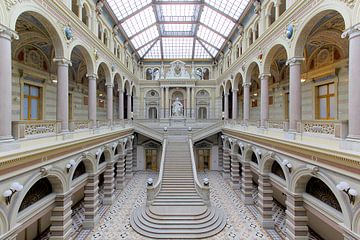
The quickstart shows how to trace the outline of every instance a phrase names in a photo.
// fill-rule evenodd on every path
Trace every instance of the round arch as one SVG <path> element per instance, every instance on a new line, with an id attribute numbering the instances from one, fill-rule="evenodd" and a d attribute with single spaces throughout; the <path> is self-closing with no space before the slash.
<path id="1" fill-rule="evenodd" d="M 82 44 L 81 42 L 77 41 L 73 44 L 69 50 L 69 59 L 71 59 L 72 54 L 75 49 L 79 49 L 79 50 L 81 54 L 85 60 L 86 65 L 88 74 L 92 74 L 95 73 L 95 66 L 93 58 L 91 56 L 89 49 Z"/>
<path id="2" fill-rule="evenodd" d="M 342 17 L 344 21 L 345 25 L 345 29 L 346 29 L 352 26 L 351 21 L 351 13 L 345 3 L 339 2 L 334 3 L 330 2 L 326 2 L 312 9 L 310 13 L 306 15 L 302 25 L 300 25 L 296 34 L 293 41 L 294 47 L 290 49 L 293 51 L 289 55 L 293 57 L 303 57 L 303 52 L 306 42 L 306 40 L 312 30 L 319 21 L 319 20 L 325 16 L 330 12 L 335 12 L 339 13 Z"/>
<path id="3" fill-rule="evenodd" d="M 120 89 L 122 85 L 122 81 L 120 73 L 116 72 L 115 71 L 114 78 L 114 86 L 116 82 L 117 83 L 119 88 L 120 91 L 122 89 Z"/>
<path id="4" fill-rule="evenodd" d="M 244 79 L 242 74 L 243 73 L 239 72 L 235 75 L 233 86 L 233 90 L 239 90 L 238 88 L 239 84 L 244 82 L 243 79 Z"/>
<path id="5" fill-rule="evenodd" d="M 72 168 L 69 175 L 69 182 L 71 187 L 73 180 L 73 176 L 75 172 L 76 169 L 81 162 L 83 162 L 85 166 L 86 172 L 87 173 L 94 173 L 96 172 L 95 159 L 93 155 L 87 156 L 88 155 L 84 155 L 80 156 L 76 161 L 76 165 L 72 167 Z"/>
<path id="6" fill-rule="evenodd" d="M 128 93 L 130 93 L 131 84 L 129 80 L 127 79 L 126 78 L 123 82 L 123 91 L 127 90 L 125 91 Z"/>
<path id="7" fill-rule="evenodd" d="M 259 70 L 259 75 L 261 74 L 260 71 L 261 67 L 259 63 L 255 61 L 253 61 L 247 68 L 246 74 L 246 78 L 244 82 L 250 82 L 251 84 L 251 75 L 253 71 L 254 69 L 255 71 L 256 66 Z"/>
<path id="8" fill-rule="evenodd" d="M 281 168 L 285 176 L 286 187 L 287 186 L 289 186 L 290 180 L 290 174 L 288 170 L 282 163 L 282 159 L 276 154 L 272 152 L 267 152 L 262 158 L 262 160 L 260 164 L 259 165 L 259 171 L 262 173 L 271 173 L 271 169 L 274 162 L 277 162 Z"/>
<path id="9" fill-rule="evenodd" d="M 225 90 L 224 88 L 225 92 L 225 93 L 229 93 L 229 90 L 233 90 L 233 85 L 230 79 L 226 81 L 225 84 Z"/>
<path id="10" fill-rule="evenodd" d="M 108 66 L 105 62 L 100 62 L 97 66 L 96 68 L 96 72 L 97 74 L 101 66 L 103 69 L 105 74 L 106 82 L 106 83 L 110 83 L 112 81 L 110 68 Z"/>
<path id="11" fill-rule="evenodd" d="M 136 96 L 136 87 L 137 86 L 133 85 L 132 84 L 130 93 L 132 96 Z"/>
<path id="12" fill-rule="evenodd" d="M 218 96 L 223 96 L 224 92 L 225 94 L 225 89 L 223 85 L 224 84 L 221 84 L 219 90 L 220 95 Z"/>
<path id="13" fill-rule="evenodd" d="M 254 153 L 256 157 L 258 164 L 259 167 L 261 164 L 260 157 L 257 152 L 255 147 L 253 146 L 247 146 L 244 150 L 243 156 L 245 157 L 243 158 L 245 162 L 251 162 L 252 154 Z"/>
<path id="14" fill-rule="evenodd" d="M 352 217 L 350 204 L 346 204 L 350 200 L 344 197 L 343 193 L 336 189 L 336 185 L 332 178 L 324 173 L 318 171 L 315 176 L 310 168 L 301 168 L 293 173 L 289 187 L 289 192 L 299 193 L 301 194 L 305 192 L 307 182 L 313 177 L 317 178 L 323 182 L 332 192 L 335 196 L 340 205 L 342 211 L 344 224 L 349 228 L 351 227 L 351 221 Z"/>
<path id="15" fill-rule="evenodd" d="M 356 208 L 354 210 L 354 216 L 353 220 L 352 227 L 351 229 L 356 233 L 360 235 L 360 204 L 358 204 Z"/>
<path id="16" fill-rule="evenodd" d="M 0 207 L 0 236 L 4 234 L 8 231 L 9 227 L 9 226 L 6 210 L 5 206 L 1 204 Z"/>
<path id="17" fill-rule="evenodd" d="M 286 53 L 287 59 L 289 59 L 289 52 L 287 48 L 285 42 L 284 44 L 283 40 L 277 40 L 269 49 L 269 50 L 265 55 L 263 67 L 262 72 L 266 74 L 270 74 L 270 70 L 272 62 L 277 53 L 282 49 L 284 49 Z"/>
<path id="18" fill-rule="evenodd" d="M 60 37 L 65 35 L 57 27 L 56 20 L 47 12 L 41 7 L 30 2 L 26 2 L 28 3 L 18 4 L 13 7 L 11 13 L 9 20 L 9 25 L 12 30 L 15 30 L 17 21 L 19 17 L 23 14 L 30 14 L 39 20 L 47 31 L 48 32 L 54 46 L 55 52 L 55 58 L 63 58 L 65 55 L 65 51 L 66 47 L 64 41 L 65 43 L 65 37 Z"/>

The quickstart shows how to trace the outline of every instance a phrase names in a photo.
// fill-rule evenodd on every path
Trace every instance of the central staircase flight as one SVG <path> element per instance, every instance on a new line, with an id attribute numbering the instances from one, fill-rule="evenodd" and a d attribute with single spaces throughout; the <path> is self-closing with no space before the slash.
<path id="1" fill-rule="evenodd" d="M 147 237 L 159 239 L 196 239 L 207 238 L 215 235 L 222 231 L 226 224 L 226 220 L 222 211 L 210 204 L 210 194 L 208 180 L 204 179 L 204 185 L 200 184 L 197 175 L 193 151 L 192 140 L 188 139 L 186 135 L 170 135 L 163 140 L 163 149 L 159 177 L 154 186 L 150 178 L 148 181 L 147 194 L 147 202 L 146 206 L 138 208 L 133 212 L 130 222 L 133 229 L 140 234 Z"/>

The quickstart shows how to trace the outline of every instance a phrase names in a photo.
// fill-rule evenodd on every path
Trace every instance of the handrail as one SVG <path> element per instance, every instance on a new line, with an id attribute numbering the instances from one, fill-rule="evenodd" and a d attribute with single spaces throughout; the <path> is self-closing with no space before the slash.
<path id="1" fill-rule="evenodd" d="M 200 139 L 198 138 L 201 138 L 206 137 L 211 135 L 215 132 L 219 131 L 223 125 L 223 122 L 221 121 L 219 122 L 217 122 L 205 128 L 200 129 L 194 132 L 193 131 L 192 138 L 196 140 L 195 141 Z"/>
<path id="2" fill-rule="evenodd" d="M 210 190 L 208 185 L 202 185 L 199 181 L 197 176 L 197 172 L 194 155 L 193 146 L 193 142 L 190 136 L 189 138 L 189 142 L 191 158 L 192 168 L 195 186 L 197 192 L 204 201 L 207 206 L 210 206 Z"/>
<path id="3" fill-rule="evenodd" d="M 148 137 L 155 138 L 155 140 L 157 140 L 161 141 L 163 138 L 163 134 L 160 133 L 152 128 L 149 127 L 137 122 L 133 122 L 135 123 L 133 124 L 135 128 L 141 129 L 150 133 Z M 143 132 L 142 134 L 145 135 L 147 134 Z"/>
<path id="4" fill-rule="evenodd" d="M 167 142 L 167 138 L 165 137 L 163 141 L 163 144 L 161 160 L 159 174 L 159 176 L 156 183 L 153 186 L 148 180 L 147 191 L 147 206 L 151 204 L 155 197 L 159 192 L 161 188 L 161 186 L 164 170 L 165 159 Z"/>

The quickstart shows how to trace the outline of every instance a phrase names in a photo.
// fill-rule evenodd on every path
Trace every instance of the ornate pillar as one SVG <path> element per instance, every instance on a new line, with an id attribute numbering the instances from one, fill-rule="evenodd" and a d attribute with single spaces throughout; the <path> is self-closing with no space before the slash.
<path id="1" fill-rule="evenodd" d="M 260 76 L 261 86 L 261 127 L 264 128 L 265 128 L 269 117 L 269 90 L 268 83 L 270 75 L 268 74 L 263 74 Z"/>
<path id="2" fill-rule="evenodd" d="M 126 176 L 127 178 L 131 178 L 133 175 L 133 170 L 132 172 L 133 164 L 133 148 L 131 147 L 125 151 L 127 152 L 126 159 Z"/>
<path id="3" fill-rule="evenodd" d="M 132 110 L 131 112 L 132 101 L 132 97 L 130 93 L 127 93 L 127 99 L 128 97 L 127 103 L 128 107 L 127 105 L 127 119 L 131 119 L 131 114 Z"/>
<path id="4" fill-rule="evenodd" d="M 0 141 L 12 140 L 12 77 L 11 42 L 13 38 L 18 39 L 17 33 L 11 30 L 4 25 L 0 24 L 0 78 L 0 89 L 1 93 L 0 110 L 1 117 L 0 118 Z"/>
<path id="5" fill-rule="evenodd" d="M 355 139 L 360 139 L 360 96 L 359 92 L 360 86 L 359 78 L 360 74 L 360 24 L 357 24 L 346 31 L 342 34 L 342 38 L 349 37 L 349 95 L 348 93 L 349 98 L 348 102 L 349 116 L 349 133 L 348 137 Z"/>
<path id="6" fill-rule="evenodd" d="M 84 214 L 85 218 L 83 224 L 84 229 L 92 229 L 98 220 L 99 196 L 98 192 L 99 190 L 98 184 L 99 182 L 98 178 L 98 175 L 94 174 L 89 176 L 88 177 L 87 184 L 85 185 L 84 196 Z"/>
<path id="7" fill-rule="evenodd" d="M 158 118 L 163 118 L 165 117 L 164 112 L 165 114 L 164 103 L 164 93 L 165 95 L 164 91 L 165 91 L 164 87 L 161 87 L 160 90 L 160 98 L 161 96 L 160 101 L 160 117 Z"/>
<path id="8" fill-rule="evenodd" d="M 107 85 L 106 83 L 107 89 L 107 119 L 109 122 L 110 126 L 112 126 L 113 122 L 113 84 L 109 83 Z"/>
<path id="9" fill-rule="evenodd" d="M 232 119 L 235 120 L 237 119 L 238 115 L 238 89 L 234 89 L 236 90 L 233 90 L 233 94 L 232 109 Z"/>
<path id="10" fill-rule="evenodd" d="M 119 92 L 119 119 L 122 119 L 120 120 L 124 119 L 124 94 L 123 90 L 120 89 Z"/>
<path id="11" fill-rule="evenodd" d="M 273 213 L 272 209 L 273 203 L 273 191 L 271 181 L 269 176 L 260 174 L 259 177 L 258 184 L 259 182 L 259 203 L 262 226 L 265 228 L 274 228 L 274 222 L 272 217 Z"/>
<path id="12" fill-rule="evenodd" d="M 227 120 L 228 120 L 229 116 L 229 111 L 228 106 L 229 108 L 228 104 L 229 106 L 229 100 L 228 102 L 229 95 L 230 94 L 226 93 L 224 95 L 224 119 Z"/>
<path id="13" fill-rule="evenodd" d="M 192 103 L 191 110 L 191 116 L 194 120 L 196 116 L 195 111 L 196 111 L 195 108 L 196 108 L 195 95 L 196 90 L 195 87 L 192 87 L 191 90 L 191 105 Z"/>
<path id="14" fill-rule="evenodd" d="M 57 85 L 57 106 L 56 110 L 57 114 L 57 121 L 61 121 L 61 131 L 63 132 L 67 132 L 69 128 L 68 129 L 69 121 L 69 100 L 68 102 L 69 94 L 69 66 L 71 66 L 71 61 L 66 59 L 53 59 L 55 60 L 53 61 L 57 63 L 57 80 L 58 78 Z"/>
<path id="15" fill-rule="evenodd" d="M 249 122 L 250 112 L 250 89 L 251 83 L 247 82 L 243 83 L 244 92 L 244 96 L 243 103 L 244 104 L 243 109 L 243 118 L 244 124 L 247 124 L 248 120 Z"/>
<path id="16" fill-rule="evenodd" d="M 191 91 L 190 87 L 188 87 L 186 88 L 187 92 L 187 96 L 186 111 L 186 117 L 189 118 L 190 118 L 190 114 L 191 106 L 190 107 L 191 103 L 191 100 L 190 89 Z"/>
<path id="17" fill-rule="evenodd" d="M 294 132 L 296 132 L 297 128 L 297 122 L 301 121 L 301 64 L 303 60 L 303 58 L 298 58 L 294 57 L 294 58 L 288 60 L 287 63 L 290 67 L 290 75 L 289 94 L 290 92 L 289 99 L 289 131 Z"/>
<path id="18" fill-rule="evenodd" d="M 165 90 L 165 118 L 169 118 L 170 117 L 169 114 L 169 87 L 166 87 Z"/>
<path id="19" fill-rule="evenodd" d="M 125 185 L 125 154 L 119 154 L 119 158 L 117 164 L 117 169 L 116 184 L 116 188 L 117 190 L 121 190 L 124 189 Z"/>
<path id="20" fill-rule="evenodd" d="M 222 175 L 225 180 L 231 179 L 230 178 L 230 149 L 224 147 L 223 150 L 223 167 L 222 172 L 223 170 Z"/>
<path id="21" fill-rule="evenodd" d="M 242 194 L 241 196 L 243 201 L 245 205 L 250 205 L 254 204 L 253 198 L 252 193 L 253 195 L 253 189 L 252 176 L 250 164 L 251 163 L 243 161 L 242 164 L 242 178 L 241 182 L 242 186 L 241 190 Z"/>
<path id="22" fill-rule="evenodd" d="M 87 75 L 89 83 L 88 86 L 89 87 L 88 94 L 88 116 L 90 121 L 92 121 L 92 127 L 95 128 L 96 126 L 96 122 L 97 106 L 96 85 L 97 75 L 93 74 L 89 75 Z"/>
<path id="23" fill-rule="evenodd" d="M 73 230 L 72 225 L 72 210 L 71 208 L 72 204 L 71 195 L 72 197 L 71 192 L 69 192 L 64 194 L 60 194 L 55 197 L 55 206 L 53 210 L 52 209 L 51 220 L 51 224 L 50 231 L 51 233 L 50 240 L 64 240 L 73 239 L 72 234 Z"/>
<path id="24" fill-rule="evenodd" d="M 287 208 L 286 209 L 286 240 L 308 240 L 308 228 L 307 224 L 308 220 L 305 209 L 303 205 L 303 198 L 301 194 L 289 193 L 287 195 L 286 204 Z"/>
<path id="25" fill-rule="evenodd" d="M 231 184 L 232 188 L 236 190 L 240 190 L 240 164 L 238 159 L 237 154 L 231 154 L 231 172 L 230 176 L 231 180 Z"/>
<path id="26" fill-rule="evenodd" d="M 104 197 L 103 201 L 104 205 L 110 205 L 113 203 L 114 197 L 114 162 L 108 162 L 106 166 L 106 169 L 104 175 Z"/>

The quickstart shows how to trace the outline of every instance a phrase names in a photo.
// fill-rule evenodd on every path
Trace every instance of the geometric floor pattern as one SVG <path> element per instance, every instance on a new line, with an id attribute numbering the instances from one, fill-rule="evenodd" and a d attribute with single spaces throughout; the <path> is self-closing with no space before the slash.
<path id="1" fill-rule="evenodd" d="M 123 191 L 118 196 L 111 207 L 107 211 L 103 217 L 88 237 L 87 240 L 114 240 L 123 239 L 128 240 L 149 239 L 138 234 L 130 227 L 130 217 L 133 210 L 145 204 L 146 198 L 146 181 L 148 177 L 155 177 L 154 173 L 142 172 L 137 172 Z M 207 239 L 216 240 L 265 239 L 273 239 L 270 234 L 263 229 L 254 215 L 249 211 L 247 207 L 243 205 L 236 192 L 224 181 L 219 173 L 215 172 L 210 172 L 205 175 L 210 179 L 211 200 L 213 205 L 222 208 L 227 217 L 227 224 L 224 230 L 217 235 Z M 200 179 L 206 176 L 203 174 L 198 174 Z"/>

